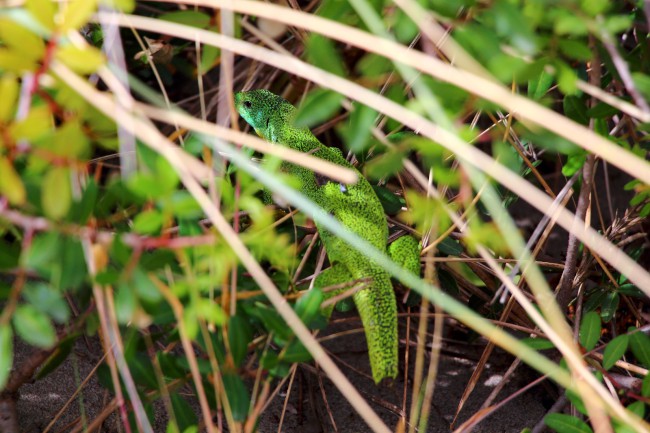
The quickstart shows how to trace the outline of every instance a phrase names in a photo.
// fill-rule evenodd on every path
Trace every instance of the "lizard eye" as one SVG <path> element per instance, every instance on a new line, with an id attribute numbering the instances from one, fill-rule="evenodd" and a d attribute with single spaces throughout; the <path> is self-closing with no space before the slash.
<path id="1" fill-rule="evenodd" d="M 247 100 L 243 102 L 244 107 L 247 108 L 251 108 L 252 106 L 252 105 L 251 101 Z"/>

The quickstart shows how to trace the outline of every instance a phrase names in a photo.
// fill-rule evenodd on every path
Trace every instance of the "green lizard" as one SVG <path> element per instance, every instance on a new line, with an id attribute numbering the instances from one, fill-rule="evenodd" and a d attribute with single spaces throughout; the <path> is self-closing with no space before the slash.
<path id="1" fill-rule="evenodd" d="M 389 273 L 370 261 L 362 254 L 326 230 L 315 220 L 332 267 L 321 273 L 315 281 L 315 287 L 325 287 L 365 278 L 370 278 L 369 286 L 356 293 L 353 298 L 360 315 L 365 330 L 373 379 L 377 384 L 386 378 L 395 378 L 398 371 L 398 338 L 396 301 Z M 358 171 L 359 181 L 352 185 L 342 185 L 298 165 L 283 163 L 283 169 L 297 177 L 301 183 L 301 191 L 309 198 L 340 221 L 344 226 L 380 250 L 386 250 L 388 231 L 386 219 L 383 208 L 371 185 Z M 251 125 L 259 136 L 267 140 L 355 170 L 338 149 L 325 146 L 306 128 L 293 127 L 292 119 L 297 109 L 284 99 L 266 90 L 254 90 L 235 94 L 236 109 L 242 118 Z M 419 275 L 419 244 L 412 236 L 403 236 L 392 243 L 388 249 L 389 256 L 399 264 Z"/>

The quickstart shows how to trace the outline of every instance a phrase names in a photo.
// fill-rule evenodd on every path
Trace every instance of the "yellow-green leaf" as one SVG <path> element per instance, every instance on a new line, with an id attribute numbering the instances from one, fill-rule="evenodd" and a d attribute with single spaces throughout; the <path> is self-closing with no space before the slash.
<path id="1" fill-rule="evenodd" d="M 164 217 L 161 212 L 155 209 L 149 209 L 151 210 L 144 211 L 137 215 L 134 220 L 134 229 L 137 233 L 144 234 L 154 234 L 158 232 L 161 228 L 164 222 Z"/>
<path id="2" fill-rule="evenodd" d="M 225 324 L 228 319 L 226 314 L 220 306 L 220 305 L 209 299 L 198 299 L 196 306 L 196 313 L 198 317 L 212 324 L 219 326 Z"/>
<path id="3" fill-rule="evenodd" d="M 71 158 L 87 158 L 90 152 L 90 142 L 82 127 L 81 123 L 78 119 L 74 119 L 67 122 L 58 128 L 53 138 L 53 146 L 52 150 L 59 155 Z"/>
<path id="4" fill-rule="evenodd" d="M 10 71 L 18 73 L 22 73 L 26 71 L 36 71 L 37 64 L 34 60 L 24 56 L 17 52 L 8 48 L 0 47 L 0 70 Z"/>
<path id="5" fill-rule="evenodd" d="M 3 95 L 0 99 L 0 122 L 6 122 L 12 119 L 15 109 L 15 105 L 19 91 L 19 85 L 16 77 L 11 74 L 6 74 L 0 78 L 0 95 Z"/>
<path id="6" fill-rule="evenodd" d="M 54 21 L 54 16 L 56 12 L 56 3 L 50 0 L 26 0 L 26 8 L 36 19 L 38 21 L 48 29 L 53 30 L 55 26 Z"/>
<path id="7" fill-rule="evenodd" d="M 59 219 L 63 217 L 67 214 L 71 204 L 71 194 L 69 170 L 64 167 L 53 167 L 45 176 L 43 182 L 41 201 L 45 214 L 52 219 Z"/>
<path id="8" fill-rule="evenodd" d="M 7 158 L 0 156 L 0 195 L 4 195 L 12 205 L 20 205 L 24 203 L 26 198 L 26 191 L 22 181 L 12 164 Z"/>
<path id="9" fill-rule="evenodd" d="M 45 44 L 41 37 L 35 34 L 29 30 L 9 18 L 0 19 L 0 38 L 5 46 L 11 48 L 16 52 L 20 53 L 25 58 L 35 61 L 41 59 L 45 51 Z"/>
<path id="10" fill-rule="evenodd" d="M 53 122 L 52 115 L 48 106 L 43 105 L 32 108 L 29 112 L 26 118 L 11 125 L 10 130 L 10 135 L 15 141 L 22 140 L 26 140 L 30 141 L 38 139 L 47 133 L 53 130 Z"/>
<path id="11" fill-rule="evenodd" d="M 81 49 L 71 45 L 68 45 L 59 49 L 56 54 L 56 58 L 66 65 L 74 71 L 81 74 L 89 74 L 95 72 L 105 61 L 104 57 L 100 50 L 94 47 L 88 46 L 83 49 Z"/>
<path id="12" fill-rule="evenodd" d="M 92 14 L 96 11 L 97 5 L 97 0 L 74 0 L 69 3 L 64 11 L 62 16 L 60 29 L 63 33 L 72 30 L 77 29 L 86 24 L 89 20 Z"/>
<path id="13" fill-rule="evenodd" d="M 135 8 L 135 0 L 101 0 L 101 3 L 112 7 L 125 13 L 131 13 Z"/>

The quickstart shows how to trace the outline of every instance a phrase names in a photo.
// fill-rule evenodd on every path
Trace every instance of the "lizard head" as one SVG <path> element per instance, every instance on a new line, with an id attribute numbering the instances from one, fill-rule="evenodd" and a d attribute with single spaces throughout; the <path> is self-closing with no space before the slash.
<path id="1" fill-rule="evenodd" d="M 253 127 L 258 135 L 268 140 L 270 139 L 269 134 L 269 127 L 272 123 L 274 118 L 278 113 L 280 107 L 288 103 L 281 97 L 267 90 L 261 89 L 235 93 L 235 107 L 239 114 L 247 123 Z"/>

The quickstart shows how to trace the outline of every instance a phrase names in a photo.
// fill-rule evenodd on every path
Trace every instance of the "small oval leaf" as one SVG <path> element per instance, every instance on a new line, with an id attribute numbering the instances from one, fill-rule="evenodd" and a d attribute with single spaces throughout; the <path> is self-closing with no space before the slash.
<path id="1" fill-rule="evenodd" d="M 549 427 L 560 433 L 592 433 L 592 429 L 583 421 L 576 417 L 564 414 L 554 413 L 547 415 L 544 419 L 544 423 Z"/>
<path id="2" fill-rule="evenodd" d="M 16 308 L 13 317 L 13 324 L 16 331 L 23 340 L 32 345 L 43 348 L 50 348 L 56 341 L 56 334 L 51 322 L 47 316 L 39 311 L 31 305 L 21 305 Z"/>
<path id="3" fill-rule="evenodd" d="M 13 362 L 13 335 L 11 327 L 7 324 L 3 325 L 0 325 L 0 390 L 3 390 L 9 376 Z"/>
<path id="4" fill-rule="evenodd" d="M 600 316 L 597 312 L 591 311 L 584 315 L 580 327 L 579 334 L 580 342 L 585 349 L 592 350 L 599 340 L 601 331 L 601 320 Z"/>
<path id="5" fill-rule="evenodd" d="M 629 343 L 633 354 L 638 360 L 645 368 L 650 368 L 650 339 L 647 335 L 640 331 L 630 334 L 630 339 Z"/>
<path id="6" fill-rule="evenodd" d="M 69 174 L 69 170 L 64 167 L 54 167 L 44 176 L 41 199 L 42 206 L 44 211 L 47 216 L 53 219 L 60 219 L 66 215 L 70 207 L 72 199 Z"/>
<path id="7" fill-rule="evenodd" d="M 23 182 L 11 163 L 7 158 L 0 156 L 0 194 L 5 196 L 12 205 L 20 205 L 24 203 L 26 198 L 26 191 Z"/>
<path id="8" fill-rule="evenodd" d="M 295 127 L 311 127 L 323 122 L 333 116 L 339 109 L 343 96 L 339 94 L 326 89 L 316 89 L 308 94 L 298 110 L 293 121 Z"/>
<path id="9" fill-rule="evenodd" d="M 73 0 L 66 5 L 61 20 L 60 32 L 64 33 L 70 30 L 74 30 L 79 28 L 88 22 L 90 18 L 97 8 L 97 0 Z"/>
<path id="10" fill-rule="evenodd" d="M 603 358 L 603 367 L 607 370 L 614 366 L 617 361 L 621 359 L 628 347 L 629 339 L 629 335 L 625 334 L 618 336 L 608 343 L 604 351 Z"/>
<path id="11" fill-rule="evenodd" d="M 74 71 L 81 74 L 89 74 L 93 73 L 104 63 L 105 59 L 103 54 L 97 48 L 90 46 L 81 49 L 71 45 L 67 45 L 59 49 L 56 54 L 57 59 Z"/>

